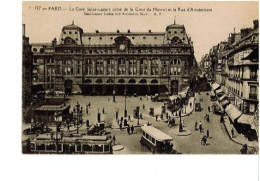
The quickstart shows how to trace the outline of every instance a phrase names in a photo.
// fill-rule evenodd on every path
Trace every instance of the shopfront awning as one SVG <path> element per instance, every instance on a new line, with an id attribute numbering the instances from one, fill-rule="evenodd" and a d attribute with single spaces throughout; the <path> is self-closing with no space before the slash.
<path id="1" fill-rule="evenodd" d="M 253 117 L 252 115 L 242 114 L 241 116 L 237 121 L 238 123 L 247 124 L 251 124 Z"/>
<path id="2" fill-rule="evenodd" d="M 223 89 L 219 89 L 215 91 L 217 95 L 223 95 L 225 93 L 221 90 Z"/>
<path id="3" fill-rule="evenodd" d="M 234 105 L 230 104 L 226 107 L 225 111 L 228 115 L 230 119 L 234 122 L 234 120 L 240 117 L 242 113 L 234 106 Z"/>
<path id="4" fill-rule="evenodd" d="M 212 96 L 216 96 L 215 95 L 214 91 L 211 91 L 210 95 Z"/>
<path id="5" fill-rule="evenodd" d="M 227 95 L 225 94 L 218 98 L 219 101 L 221 101 L 225 98 L 227 98 Z"/>
<path id="6" fill-rule="evenodd" d="M 215 90 L 219 88 L 221 86 L 217 83 L 213 83 L 215 84 L 212 84 L 212 89 Z"/>
<path id="7" fill-rule="evenodd" d="M 224 100 L 220 102 L 221 106 L 225 106 L 230 103 L 229 101 L 225 99 L 226 100 Z"/>
<path id="8" fill-rule="evenodd" d="M 238 118 L 237 122 L 243 124 L 247 124 L 251 126 L 251 129 L 253 129 L 257 131 L 258 131 L 258 122 L 257 118 L 256 118 L 252 115 L 243 114 Z"/>

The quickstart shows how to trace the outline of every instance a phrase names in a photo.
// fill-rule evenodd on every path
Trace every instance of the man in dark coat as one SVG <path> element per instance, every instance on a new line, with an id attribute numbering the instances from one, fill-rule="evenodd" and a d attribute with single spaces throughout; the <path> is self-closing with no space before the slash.
<path id="1" fill-rule="evenodd" d="M 132 124 L 131 129 L 132 135 L 134 132 L 134 126 Z"/>

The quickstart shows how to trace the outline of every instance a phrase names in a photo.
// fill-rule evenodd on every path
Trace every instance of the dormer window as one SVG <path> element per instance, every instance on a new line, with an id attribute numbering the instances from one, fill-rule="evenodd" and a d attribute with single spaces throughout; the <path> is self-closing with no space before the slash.
<path id="1" fill-rule="evenodd" d="M 77 34 L 77 31 L 75 31 L 75 34 Z"/>
<path id="2" fill-rule="evenodd" d="M 62 32 L 65 34 L 66 34 L 66 31 Z"/>
<path id="3" fill-rule="evenodd" d="M 78 41 L 78 38 L 74 39 L 77 41 Z"/>
<path id="4" fill-rule="evenodd" d="M 102 40 L 102 37 L 98 38 L 101 40 Z"/>
<path id="5" fill-rule="evenodd" d="M 174 31 L 174 34 L 177 34 L 177 31 Z"/>
<path id="6" fill-rule="evenodd" d="M 133 41 L 135 38 L 136 37 L 132 37 Z"/>
<path id="7" fill-rule="evenodd" d="M 87 38 L 90 40 L 91 40 L 91 37 Z"/>
<path id="8" fill-rule="evenodd" d="M 168 31 L 168 34 L 171 34 L 171 31 Z"/>
<path id="9" fill-rule="evenodd" d="M 111 40 L 113 40 L 113 37 L 110 37 Z"/>
<path id="10" fill-rule="evenodd" d="M 146 37 L 143 37 L 143 39 L 146 39 Z"/>
<path id="11" fill-rule="evenodd" d="M 72 34 L 70 30 L 69 34 Z"/>

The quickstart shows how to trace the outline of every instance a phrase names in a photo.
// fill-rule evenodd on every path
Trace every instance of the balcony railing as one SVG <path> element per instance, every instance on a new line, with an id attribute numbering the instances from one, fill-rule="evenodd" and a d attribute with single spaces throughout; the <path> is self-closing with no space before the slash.
<path id="1" fill-rule="evenodd" d="M 257 99 L 257 94 L 249 94 L 249 99 Z"/>

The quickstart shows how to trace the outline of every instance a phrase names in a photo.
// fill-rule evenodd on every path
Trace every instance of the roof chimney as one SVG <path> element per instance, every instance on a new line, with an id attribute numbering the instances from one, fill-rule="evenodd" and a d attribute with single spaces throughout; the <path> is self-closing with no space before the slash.
<path id="1" fill-rule="evenodd" d="M 117 29 L 117 33 L 120 33 L 119 29 L 118 31 Z"/>
<path id="2" fill-rule="evenodd" d="M 99 30 L 96 30 L 96 33 L 99 33 Z"/>
<path id="3" fill-rule="evenodd" d="M 149 34 L 150 33 L 153 31 L 149 30 Z"/>
<path id="4" fill-rule="evenodd" d="M 131 33 L 130 29 L 128 29 L 128 33 Z"/>

